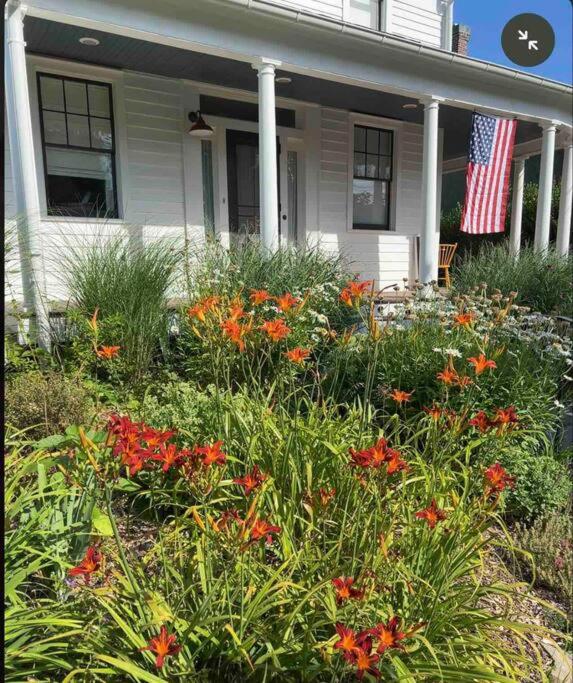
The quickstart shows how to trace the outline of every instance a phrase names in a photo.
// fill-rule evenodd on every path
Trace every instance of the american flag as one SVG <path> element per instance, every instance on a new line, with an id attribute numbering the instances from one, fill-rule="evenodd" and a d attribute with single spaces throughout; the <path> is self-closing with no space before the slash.
<path id="1" fill-rule="evenodd" d="M 507 207 L 510 170 L 517 121 L 493 117 L 475 113 L 473 115 L 468 163 L 466 177 L 466 193 L 460 231 L 471 234 L 486 234 L 503 232 Z"/>

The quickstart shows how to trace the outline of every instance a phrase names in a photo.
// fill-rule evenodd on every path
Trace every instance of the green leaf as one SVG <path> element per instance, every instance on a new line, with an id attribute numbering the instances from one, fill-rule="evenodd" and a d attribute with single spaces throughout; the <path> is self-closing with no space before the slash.
<path id="1" fill-rule="evenodd" d="M 98 508 L 94 507 L 92 514 L 92 523 L 94 527 L 100 535 L 107 536 L 113 536 L 113 531 L 111 522 L 107 514 L 102 511 Z"/>

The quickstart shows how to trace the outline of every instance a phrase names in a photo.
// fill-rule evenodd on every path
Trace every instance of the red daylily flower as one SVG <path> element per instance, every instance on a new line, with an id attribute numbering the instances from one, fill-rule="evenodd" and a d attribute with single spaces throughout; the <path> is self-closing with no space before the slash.
<path id="1" fill-rule="evenodd" d="M 336 623 L 335 628 L 340 639 L 334 644 L 334 649 L 339 649 L 344 658 L 348 661 L 353 661 L 353 657 L 360 648 L 357 635 L 351 628 L 347 627 L 340 623 Z"/>
<path id="2" fill-rule="evenodd" d="M 514 406 L 510 406 L 506 409 L 498 408 L 497 407 L 493 422 L 496 426 L 500 426 L 516 424 L 520 421 L 519 420 L 516 410 Z"/>
<path id="3" fill-rule="evenodd" d="M 285 352 L 285 356 L 292 362 L 296 364 L 303 365 L 305 360 L 307 359 L 310 354 L 310 350 L 299 347 Z"/>
<path id="4" fill-rule="evenodd" d="M 483 410 L 479 410 L 473 418 L 469 420 L 468 424 L 478 429 L 482 433 L 487 431 L 493 426 L 489 418 Z"/>
<path id="5" fill-rule="evenodd" d="M 398 629 L 399 617 L 394 616 L 386 623 L 380 623 L 370 631 L 378 642 L 377 651 L 379 654 L 383 654 L 387 649 L 404 649 L 401 641 L 407 637 L 406 633 Z"/>
<path id="6" fill-rule="evenodd" d="M 167 441 L 177 433 L 175 430 L 160 431 L 142 424 L 140 439 L 144 440 L 149 448 L 157 448 L 166 444 Z"/>
<path id="7" fill-rule="evenodd" d="M 183 460 L 182 453 L 178 451 L 176 444 L 161 444 L 159 447 L 159 452 L 152 455 L 150 459 L 156 460 L 163 463 L 162 468 L 163 472 L 167 472 L 172 466 L 177 467 L 182 464 Z"/>
<path id="8" fill-rule="evenodd" d="M 96 355 L 100 358 L 106 360 L 110 360 L 114 358 L 118 357 L 121 346 L 109 346 L 103 345 L 96 350 Z"/>
<path id="9" fill-rule="evenodd" d="M 86 585 L 90 584 L 91 575 L 95 572 L 99 570 L 102 556 L 98 549 L 94 546 L 88 547 L 85 555 L 81 562 L 75 567 L 68 570 L 68 574 L 71 576 L 83 576 Z"/>
<path id="10" fill-rule="evenodd" d="M 400 452 L 394 449 L 388 449 L 387 454 L 387 474 L 391 475 L 402 470 L 408 470 L 409 468 L 408 464 L 402 458 Z"/>
<path id="11" fill-rule="evenodd" d="M 468 361 L 472 366 L 473 364 L 476 375 L 480 375 L 487 369 L 493 369 L 497 368 L 497 364 L 492 360 L 488 360 L 482 352 L 478 357 L 472 357 L 468 358 Z"/>
<path id="12" fill-rule="evenodd" d="M 287 313 L 295 307 L 299 303 L 300 299 L 287 292 L 278 297 L 275 298 L 278 307 L 282 312 Z"/>
<path id="13" fill-rule="evenodd" d="M 438 508 L 435 499 L 432 499 L 430 506 L 420 511 L 416 512 L 415 516 L 419 519 L 425 519 L 430 529 L 434 529 L 437 523 L 444 520 L 447 516 L 444 510 Z"/>
<path id="14" fill-rule="evenodd" d="M 221 451 L 223 441 L 219 440 L 211 445 L 207 445 L 199 447 L 195 447 L 194 451 L 196 455 L 202 456 L 203 458 L 202 462 L 205 467 L 214 464 L 224 465 L 226 461 L 226 454 Z"/>
<path id="15" fill-rule="evenodd" d="M 397 389 L 394 389 L 390 394 L 390 396 L 396 403 L 401 404 L 405 402 L 409 402 L 411 396 L 414 392 L 408 392 Z"/>
<path id="16" fill-rule="evenodd" d="M 509 475 L 505 469 L 500 465 L 502 464 L 496 462 L 495 464 L 486 469 L 484 475 L 487 480 L 486 487 L 486 495 L 498 495 L 507 487 L 514 488 L 515 484 L 515 478 Z"/>
<path id="17" fill-rule="evenodd" d="M 233 479 L 233 482 L 240 485 L 244 488 L 244 493 L 248 496 L 254 490 L 260 486 L 267 477 L 259 469 L 257 465 L 255 465 L 250 473 L 248 473 L 243 477 L 238 477 Z"/>
<path id="18" fill-rule="evenodd" d="M 253 305 L 259 305 L 271 299 L 271 295 L 266 290 L 262 289 L 260 290 L 251 290 L 250 296 L 250 300 Z"/>
<path id="19" fill-rule="evenodd" d="M 277 534 L 281 532 L 281 528 L 271 524 L 266 520 L 256 518 L 252 523 L 249 529 L 249 537 L 250 539 L 249 544 L 257 541 L 265 537 L 266 544 L 270 544 L 272 541 L 272 535 Z"/>
<path id="20" fill-rule="evenodd" d="M 166 626 L 162 625 L 158 636 L 152 637 L 149 641 L 148 645 L 140 649 L 140 651 L 148 650 L 157 655 L 155 663 L 157 668 L 162 668 L 166 657 L 175 655 L 180 652 L 181 646 L 176 644 L 176 636 L 168 633 Z"/>
<path id="21" fill-rule="evenodd" d="M 456 326 L 460 326 L 465 328 L 469 328 L 471 324 L 472 324 L 476 317 L 475 313 L 470 312 L 468 313 L 461 313 L 453 317 L 455 327 Z"/>
<path id="22" fill-rule="evenodd" d="M 338 605 L 340 605 L 347 600 L 352 599 L 361 600 L 364 596 L 364 590 L 353 588 L 354 578 L 342 576 L 331 580 L 336 592 L 336 601 Z"/>
<path id="23" fill-rule="evenodd" d="M 266 321 L 261 325 L 260 329 L 266 333 L 272 341 L 277 342 L 287 337 L 291 330 L 282 319 L 279 318 L 273 321 Z"/>
<path id="24" fill-rule="evenodd" d="M 353 662 L 356 667 L 356 677 L 361 681 L 366 673 L 367 673 L 377 679 L 381 676 L 380 671 L 374 666 L 380 659 L 379 654 L 371 653 L 367 643 L 366 642 L 365 647 L 360 647 L 353 657 Z"/>

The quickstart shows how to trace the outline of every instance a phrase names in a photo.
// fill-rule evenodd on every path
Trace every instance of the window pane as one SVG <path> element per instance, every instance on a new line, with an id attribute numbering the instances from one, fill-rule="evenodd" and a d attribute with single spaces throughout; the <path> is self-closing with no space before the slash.
<path id="1" fill-rule="evenodd" d="M 379 178 L 381 179 L 390 180 L 392 176 L 392 161 L 391 157 L 387 156 L 381 156 L 379 159 Z"/>
<path id="2" fill-rule="evenodd" d="M 90 147 L 90 140 L 88 118 L 84 116 L 72 115 L 67 115 L 68 129 L 68 144 L 73 146 Z"/>
<path id="3" fill-rule="evenodd" d="M 44 135 L 46 143 L 57 144 L 67 144 L 66 125 L 65 114 L 51 111 L 44 111 L 43 113 Z"/>
<path id="4" fill-rule="evenodd" d="M 355 179 L 353 182 L 353 222 L 355 226 L 369 226 L 381 228 L 388 228 L 388 183 L 381 181 L 361 180 Z"/>
<path id="5" fill-rule="evenodd" d="M 379 133 L 377 129 L 367 128 L 367 147 L 366 151 L 370 154 L 378 154 L 379 150 Z"/>
<path id="6" fill-rule="evenodd" d="M 102 119 L 90 117 L 91 133 L 91 143 L 93 148 L 113 149 L 113 144 L 111 126 L 111 121 L 107 119 Z"/>
<path id="7" fill-rule="evenodd" d="M 357 151 L 364 152 L 366 148 L 366 129 L 363 127 L 355 126 L 354 131 L 354 150 Z"/>
<path id="8" fill-rule="evenodd" d="M 41 100 L 42 108 L 60 111 L 64 111 L 64 105 L 63 84 L 62 80 L 42 76 L 40 79 L 41 89 Z"/>
<path id="9" fill-rule="evenodd" d="M 101 86 L 92 84 L 88 84 L 89 110 L 90 115 L 110 118 L 109 101 L 109 88 L 106 86 Z"/>
<path id="10" fill-rule="evenodd" d="M 214 213 L 214 196 L 212 155 L 212 142 L 208 140 L 201 140 L 202 156 L 202 172 L 203 194 L 203 202 L 204 222 L 207 233 L 215 234 Z"/>
<path id="11" fill-rule="evenodd" d="M 374 155 L 366 154 L 366 172 L 364 175 L 369 178 L 378 178 L 378 156 Z"/>
<path id="12" fill-rule="evenodd" d="M 78 114 L 87 114 L 87 102 L 86 87 L 85 83 L 70 81 L 65 81 L 65 101 L 67 113 Z"/>
<path id="13" fill-rule="evenodd" d="M 113 159 L 111 155 L 78 150 L 46 148 L 46 190 L 49 215 L 93 217 L 117 217 L 117 209 L 115 205 L 113 177 Z"/>
<path id="14" fill-rule="evenodd" d="M 391 155 L 392 151 L 392 133 L 387 131 L 380 131 L 380 154 L 387 155 Z"/>
<path id="15" fill-rule="evenodd" d="M 364 177 L 366 174 L 366 158 L 365 154 L 355 153 L 354 156 L 354 176 Z"/>

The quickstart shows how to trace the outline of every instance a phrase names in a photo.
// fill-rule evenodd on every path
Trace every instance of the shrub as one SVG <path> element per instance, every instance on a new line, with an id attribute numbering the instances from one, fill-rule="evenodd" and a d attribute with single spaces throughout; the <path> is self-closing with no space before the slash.
<path id="1" fill-rule="evenodd" d="M 554 510 L 541 516 L 530 526 L 520 523 L 516 525 L 513 531 L 513 535 L 516 545 L 532 555 L 535 581 L 535 585 L 550 588 L 564 604 L 569 613 L 569 619 L 573 618 L 573 526 L 569 510 L 565 507 L 560 510 Z M 523 565 L 527 570 L 527 562 Z"/>
<path id="2" fill-rule="evenodd" d="M 70 334 L 75 337 L 75 351 L 83 362 L 95 363 L 93 330 L 87 324 L 97 310 L 99 330 L 98 345 L 119 346 L 119 360 L 114 369 L 116 373 L 135 381 L 148 371 L 155 355 L 166 345 L 169 319 L 167 298 L 179 272 L 181 254 L 168 240 L 135 247 L 125 239 L 117 238 L 108 241 L 98 240 L 90 245 L 69 249 L 60 267 L 71 299 L 78 311 L 69 315 Z"/>
<path id="3" fill-rule="evenodd" d="M 458 292 L 468 293 L 475 287 L 482 287 L 481 283 L 486 283 L 490 291 L 496 288 L 506 295 L 511 291 L 517 292 L 516 303 L 530 307 L 534 310 L 543 313 L 559 313 L 573 318 L 573 291 L 571 284 L 573 273 L 573 257 L 566 258 L 558 255 L 553 251 L 538 253 L 530 246 L 522 248 L 519 258 L 513 258 L 509 253 L 508 243 L 498 245 L 483 244 L 476 254 L 468 254 L 462 260 L 458 260 L 452 271 L 453 285 Z"/>
<path id="4" fill-rule="evenodd" d="M 7 381 L 5 389 L 5 421 L 14 428 L 20 430 L 28 430 L 27 435 L 32 439 L 62 432 L 69 424 L 84 424 L 90 417 L 93 410 L 93 404 L 88 392 L 77 377 L 70 377 L 56 371 L 51 371 L 42 373 L 36 370 L 16 374 Z"/>

